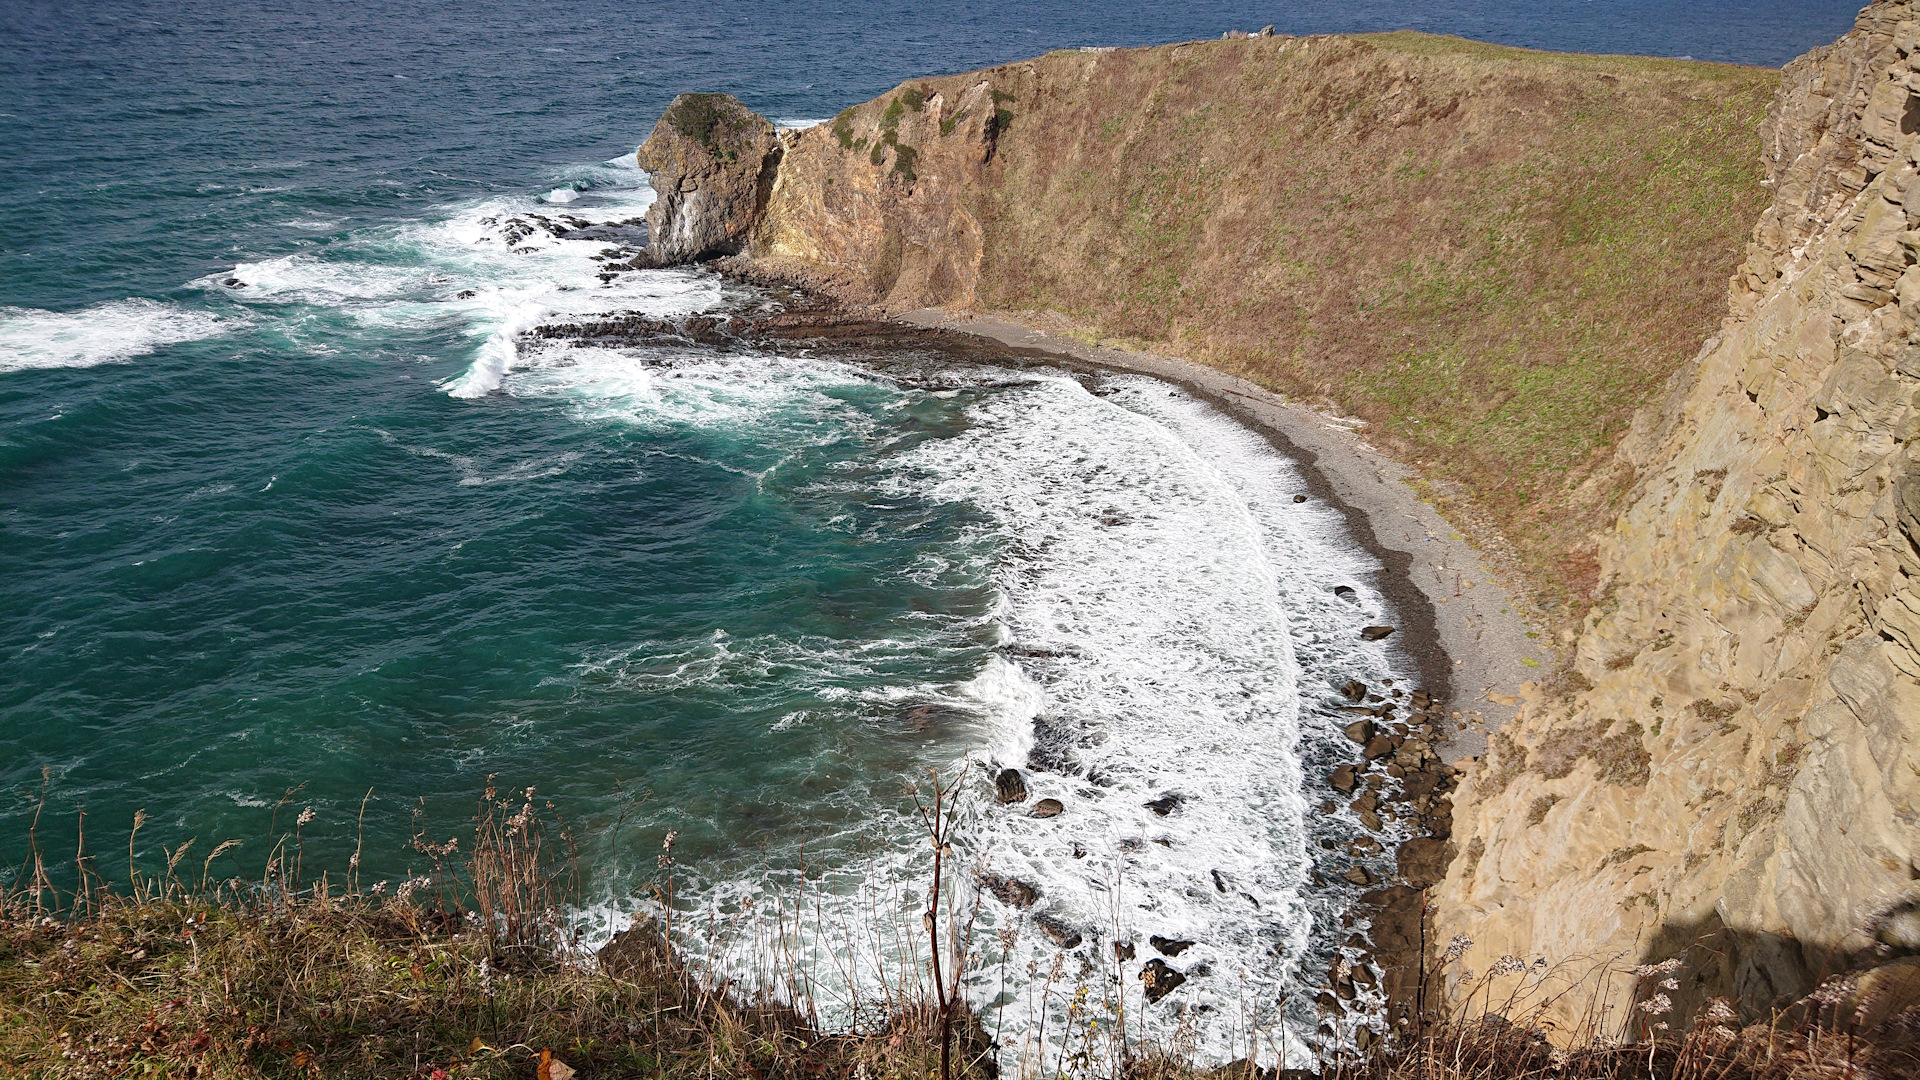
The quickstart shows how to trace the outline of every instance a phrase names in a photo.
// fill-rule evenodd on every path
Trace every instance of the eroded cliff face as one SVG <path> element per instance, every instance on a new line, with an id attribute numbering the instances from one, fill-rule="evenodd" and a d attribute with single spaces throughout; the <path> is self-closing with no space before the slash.
<path id="1" fill-rule="evenodd" d="M 1453 970 L 1487 971 L 1501 955 L 1570 963 L 1685 959 L 1673 999 L 1683 1015 L 1710 996 L 1731 996 L 1751 1017 L 1810 990 L 1823 976 L 1884 958 L 1901 929 L 1874 919 L 1911 895 L 1920 876 L 1920 350 L 1920 145 L 1920 9 L 1905 0 L 1865 8 L 1853 33 L 1791 64 L 1764 132 L 1764 163 L 1774 196 L 1731 288 L 1731 318 L 1669 385 L 1668 400 L 1641 413 L 1619 454 L 1638 478 L 1622 515 L 1601 543 L 1600 593 L 1578 642 L 1576 668 L 1587 688 L 1566 698 L 1535 697 L 1463 786 L 1454 834 L 1462 850 L 1439 893 L 1438 938 L 1465 933 L 1478 944 Z M 1621 1006 L 1637 991 L 1634 978 L 1614 984 Z"/>
<path id="2" fill-rule="evenodd" d="M 781 148 L 772 124 L 726 94 L 694 93 L 676 96 L 636 155 L 639 166 L 648 172 L 658 197 L 646 214 L 650 234 L 645 256 L 656 265 L 676 265 L 740 252 L 752 228 L 761 219 L 779 162 Z"/>

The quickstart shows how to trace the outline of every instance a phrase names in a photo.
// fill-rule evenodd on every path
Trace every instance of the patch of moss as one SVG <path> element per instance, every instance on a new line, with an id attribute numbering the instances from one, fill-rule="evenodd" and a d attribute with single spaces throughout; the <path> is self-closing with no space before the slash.
<path id="1" fill-rule="evenodd" d="M 704 147 L 711 148 L 714 132 L 727 118 L 727 95 L 715 93 L 695 93 L 680 96 L 665 118 L 681 135 L 696 140 Z"/>
<path id="2" fill-rule="evenodd" d="M 843 111 L 836 116 L 831 130 L 843 151 L 854 148 L 854 141 L 851 124 L 854 109 L 850 108 Z"/>
<path id="3" fill-rule="evenodd" d="M 993 114 L 992 127 L 995 134 L 1006 131 L 1012 124 L 1014 115 L 1010 110 L 999 109 Z"/>
<path id="4" fill-rule="evenodd" d="M 911 146 L 895 144 L 895 161 L 890 174 L 901 176 L 910 183 L 918 179 L 914 170 L 917 160 L 917 151 Z"/>
<path id="5" fill-rule="evenodd" d="M 967 110 L 961 110 L 944 118 L 940 123 L 940 133 L 943 137 L 951 134 L 959 121 L 968 115 Z"/>
<path id="6" fill-rule="evenodd" d="M 900 120 L 905 112 L 905 107 L 900 98 L 895 97 L 889 104 L 887 108 L 883 113 L 880 125 L 882 132 L 892 132 L 896 130 Z"/>
<path id="7" fill-rule="evenodd" d="M 916 87 L 911 87 L 902 92 L 898 100 L 904 103 L 907 108 L 916 112 L 922 111 L 929 96 L 923 89 Z"/>

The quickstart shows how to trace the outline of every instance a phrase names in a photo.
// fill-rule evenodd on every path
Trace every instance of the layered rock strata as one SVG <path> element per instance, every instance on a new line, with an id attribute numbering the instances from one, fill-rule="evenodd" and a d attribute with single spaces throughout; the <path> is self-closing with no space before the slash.
<path id="1" fill-rule="evenodd" d="M 1485 972 L 1505 956 L 1585 966 L 1681 960 L 1675 990 L 1627 973 L 1614 978 L 1611 1024 L 1645 1035 L 1647 1018 L 1627 1005 L 1665 991 L 1682 1017 L 1710 997 L 1727 996 L 1751 1019 L 1806 993 L 1824 978 L 1920 943 L 1902 940 L 1900 911 L 1920 878 L 1920 327 L 1920 9 L 1906 0 L 1868 6 L 1849 35 L 1790 64 L 1764 132 L 1764 162 L 1773 197 L 1731 288 L 1731 317 L 1671 384 L 1665 402 L 1641 412 L 1618 455 L 1637 478 L 1624 512 L 1600 544 L 1600 593 L 1577 644 L 1578 693 L 1531 700 L 1463 787 L 1454 831 L 1463 851 L 1439 893 L 1438 937 L 1465 934 L 1477 943 L 1454 967 Z"/>

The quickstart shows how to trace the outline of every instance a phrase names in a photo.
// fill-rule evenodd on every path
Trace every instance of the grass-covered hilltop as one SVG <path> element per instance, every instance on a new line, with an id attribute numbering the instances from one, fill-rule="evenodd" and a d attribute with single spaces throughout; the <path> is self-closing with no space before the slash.
<path id="1" fill-rule="evenodd" d="M 782 161 L 752 157 L 763 213 L 715 252 L 743 247 L 753 266 L 832 286 L 845 299 L 894 311 L 933 306 L 994 311 L 1087 338 L 1195 359 L 1369 421 L 1368 438 L 1416 464 L 1460 510 L 1484 512 L 1524 558 L 1539 596 L 1583 611 L 1596 577 L 1591 534 L 1617 510 L 1629 479 L 1612 454 L 1632 417 L 1725 315 L 1726 283 L 1768 198 L 1759 157 L 1761 121 L 1780 81 L 1778 71 L 1672 60 L 1554 54 L 1406 32 L 1348 37 L 1250 38 L 1122 50 L 1065 51 L 980 72 L 914 81 L 787 140 Z M 655 218 L 677 236 L 687 218 L 668 196 Z M 680 110 L 701 111 L 706 97 L 689 94 Z"/>

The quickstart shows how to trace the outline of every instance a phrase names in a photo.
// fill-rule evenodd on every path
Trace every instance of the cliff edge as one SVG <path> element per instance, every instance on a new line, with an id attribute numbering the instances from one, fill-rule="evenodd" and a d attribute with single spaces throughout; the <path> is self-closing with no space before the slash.
<path id="1" fill-rule="evenodd" d="M 1462 964 L 1485 971 L 1499 956 L 1683 961 L 1672 996 L 1683 1015 L 1710 997 L 1730 997 L 1750 1019 L 1808 992 L 1825 977 L 1919 946 L 1901 916 L 1920 876 L 1920 422 L 1920 267 L 1920 146 L 1920 9 L 1906 0 L 1867 7 L 1851 34 L 1790 64 L 1762 136 L 1772 198 L 1731 288 L 1731 317 L 1672 383 L 1664 402 L 1641 413 L 1619 454 L 1639 480 L 1600 549 L 1599 596 L 1577 644 L 1578 693 L 1529 703 L 1464 787 L 1455 830 L 1464 851 L 1439 894 L 1439 934 L 1465 933 L 1479 943 Z M 1615 988 L 1623 1008 L 1636 986 L 1625 976 Z"/>

